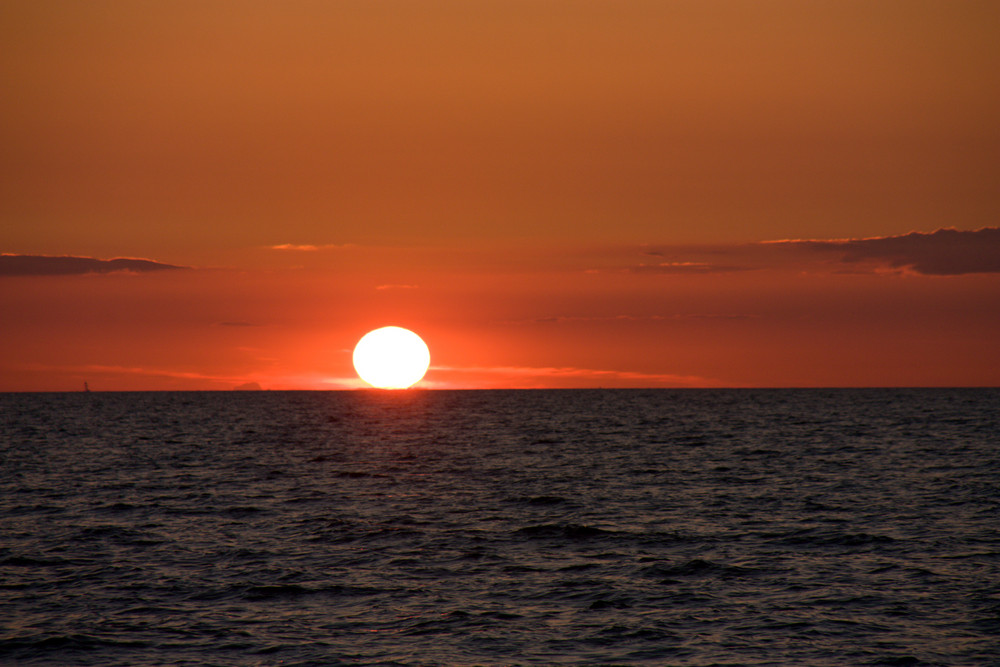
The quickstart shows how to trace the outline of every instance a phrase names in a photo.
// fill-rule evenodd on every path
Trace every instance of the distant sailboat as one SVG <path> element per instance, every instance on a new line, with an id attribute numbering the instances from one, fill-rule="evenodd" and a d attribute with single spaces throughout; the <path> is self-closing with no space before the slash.
<path id="1" fill-rule="evenodd" d="M 91 391 L 87 382 L 85 380 L 84 385 L 84 392 L 90 393 L 89 392 Z"/>

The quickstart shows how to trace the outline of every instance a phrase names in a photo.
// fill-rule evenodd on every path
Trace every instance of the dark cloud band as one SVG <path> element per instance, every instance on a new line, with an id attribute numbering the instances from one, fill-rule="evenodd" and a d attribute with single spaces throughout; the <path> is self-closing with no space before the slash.
<path id="1" fill-rule="evenodd" d="M 800 271 L 827 270 L 850 267 L 851 272 L 869 272 L 887 268 L 937 276 L 989 273 L 1000 273 L 1000 228 L 989 227 L 976 230 L 939 229 L 933 232 L 916 232 L 895 236 L 837 240 L 807 239 L 778 240 L 734 245 L 668 246 L 644 247 L 641 254 L 663 260 L 656 264 L 642 264 L 628 270 L 637 273 L 699 274 L 743 270 L 783 269 Z"/>
<path id="2" fill-rule="evenodd" d="M 976 231 L 963 231 L 952 229 L 940 229 L 931 233 L 914 232 L 900 236 L 832 241 L 808 241 L 796 242 L 819 251 L 843 252 L 842 261 L 852 263 L 875 261 L 885 263 L 894 268 L 909 268 L 919 273 L 930 275 L 957 275 L 973 273 L 1000 273 L 1000 228 L 984 228 Z"/>
<path id="3" fill-rule="evenodd" d="M 149 272 L 182 269 L 187 267 L 173 265 L 142 259 L 121 258 L 106 260 L 85 257 L 63 256 L 58 257 L 30 255 L 2 254 L 0 258 L 0 276 L 41 276 L 103 274 L 115 272 Z"/>

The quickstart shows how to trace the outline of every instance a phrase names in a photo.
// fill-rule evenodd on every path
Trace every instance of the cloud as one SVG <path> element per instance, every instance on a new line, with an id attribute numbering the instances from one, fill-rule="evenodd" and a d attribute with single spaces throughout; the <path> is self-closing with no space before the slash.
<path id="1" fill-rule="evenodd" d="M 269 246 L 270 249 L 284 251 L 296 251 L 311 252 L 323 250 L 342 249 L 354 247 L 354 244 L 346 243 L 348 244 L 324 244 L 320 245 L 304 244 L 282 244 Z"/>
<path id="2" fill-rule="evenodd" d="M 657 264 L 640 263 L 623 269 L 634 274 L 704 274 L 731 271 L 762 270 L 823 271 L 842 271 L 847 267 L 856 272 L 874 272 L 886 270 L 906 270 L 921 274 L 938 276 L 983 273 L 1000 273 L 1000 228 L 992 227 L 973 231 L 941 229 L 929 233 L 913 232 L 904 235 L 849 239 L 789 239 L 727 245 L 646 246 L 637 249 L 640 256 L 661 259 Z"/>
<path id="3" fill-rule="evenodd" d="M 718 320 L 733 321 L 751 319 L 759 316 L 740 313 L 696 313 L 676 313 L 668 315 L 655 314 L 649 315 L 632 315 L 628 314 L 608 315 L 558 315 L 542 317 L 501 320 L 497 322 L 505 324 L 572 324 L 584 322 L 665 322 L 691 320 Z"/>
<path id="4" fill-rule="evenodd" d="M 406 289 L 416 289 L 420 286 L 409 284 L 384 284 L 376 286 L 375 290 L 383 290 Z"/>
<path id="5" fill-rule="evenodd" d="M 931 233 L 914 232 L 900 236 L 896 236 L 829 241 L 811 240 L 785 242 L 819 252 L 835 252 L 841 254 L 840 261 L 853 264 L 873 262 L 895 268 L 906 268 L 925 275 L 958 275 L 976 273 L 1000 273 L 1000 228 L 984 228 L 974 231 L 962 231 L 954 229 L 940 229 Z"/>
<path id="6" fill-rule="evenodd" d="M 576 367 L 539 367 L 517 366 L 467 367 L 432 366 L 431 370 L 440 371 L 499 376 L 507 378 L 514 377 L 527 381 L 541 381 L 577 378 L 594 381 L 633 381 L 643 384 L 654 384 L 670 387 L 700 387 L 721 386 L 718 381 L 698 376 L 582 368 Z"/>
<path id="7" fill-rule="evenodd" d="M 221 384 L 230 385 L 246 381 L 246 377 L 224 376 L 188 371 L 181 371 L 165 368 L 96 364 L 74 365 L 54 365 L 31 363 L 18 365 L 19 367 L 28 370 L 57 371 L 84 375 L 157 377 L 186 380 L 202 380 Z"/>
<path id="8" fill-rule="evenodd" d="M 65 275 L 102 274 L 120 272 L 138 273 L 166 270 L 186 269 L 190 267 L 172 265 L 145 259 L 123 258 L 104 260 L 86 257 L 3 254 L 0 257 L 0 276 L 42 276 Z"/>
<path id="9" fill-rule="evenodd" d="M 753 267 L 721 264 L 713 264 L 705 262 L 678 261 L 676 262 L 663 262 L 651 265 L 643 264 L 630 268 L 629 272 L 640 273 L 673 274 L 694 274 L 728 272 L 752 270 Z"/>

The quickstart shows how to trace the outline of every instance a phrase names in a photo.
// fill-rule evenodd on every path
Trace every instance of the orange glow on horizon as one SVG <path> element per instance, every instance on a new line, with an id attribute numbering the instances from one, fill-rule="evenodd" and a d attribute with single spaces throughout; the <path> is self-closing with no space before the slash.
<path id="1" fill-rule="evenodd" d="M 767 3 L 568 0 L 466 3 L 449 0 L 315 3 L 144 2 L 106 6 L 70 0 L 13 0 L 1 5 L 0 122 L 0 391 L 104 389 L 352 389 L 366 386 L 353 370 L 352 347 L 364 333 L 392 321 L 418 331 L 435 355 L 421 388 L 1000 385 L 1000 227 L 1000 39 L 1000 3 L 966 0 L 938 3 L 775 0 Z"/>

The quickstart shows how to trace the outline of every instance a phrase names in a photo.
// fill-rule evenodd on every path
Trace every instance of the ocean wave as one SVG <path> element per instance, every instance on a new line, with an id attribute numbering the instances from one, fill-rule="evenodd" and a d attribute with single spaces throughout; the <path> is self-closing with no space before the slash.
<path id="1" fill-rule="evenodd" d="M 656 564 L 644 568 L 638 573 L 644 577 L 660 579 L 661 582 L 674 583 L 674 579 L 699 578 L 720 578 L 724 579 L 750 577 L 763 573 L 760 569 L 755 568 L 723 564 L 701 559 L 692 559 L 676 565 Z"/>
<path id="2" fill-rule="evenodd" d="M 16 636 L 0 639 L 0 657 L 8 658 L 26 662 L 48 657 L 56 657 L 61 660 L 65 660 L 71 655 L 102 650 L 129 649 L 142 649 L 150 646 L 150 642 L 135 640 L 112 640 L 84 634 L 54 635 L 36 634 Z"/>
<path id="3" fill-rule="evenodd" d="M 571 524 L 542 524 L 523 527 L 516 530 L 514 535 L 533 539 L 552 539 L 587 540 L 613 536 L 614 532 L 586 525 L 569 523 Z"/>
<path id="4" fill-rule="evenodd" d="M 249 586 L 243 592 L 243 598 L 249 601 L 280 600 L 292 599 L 315 596 L 348 597 L 370 596 L 386 593 L 385 589 L 356 586 L 335 585 L 313 586 L 290 584 L 268 584 Z"/>
<path id="5" fill-rule="evenodd" d="M 0 599 L 6 630 L 0 636 L 0 664 L 79 665 L 193 665 L 712 664 L 991 664 L 995 661 L 1000 544 L 995 525 L 1000 391 L 696 391 L 571 392 L 276 392 L 0 395 L 0 522 Z"/>

